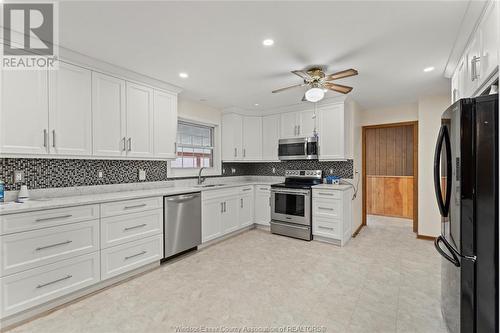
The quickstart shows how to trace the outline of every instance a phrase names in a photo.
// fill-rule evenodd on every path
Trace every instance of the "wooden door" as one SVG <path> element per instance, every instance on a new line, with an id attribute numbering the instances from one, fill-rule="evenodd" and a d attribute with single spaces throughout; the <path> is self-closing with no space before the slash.
<path id="1" fill-rule="evenodd" d="M 371 128 L 365 129 L 365 141 L 366 175 L 365 179 L 366 201 L 366 213 L 369 214 L 408 218 L 413 218 L 414 212 L 414 184 L 415 180 L 414 173 L 414 130 L 413 125 Z"/>

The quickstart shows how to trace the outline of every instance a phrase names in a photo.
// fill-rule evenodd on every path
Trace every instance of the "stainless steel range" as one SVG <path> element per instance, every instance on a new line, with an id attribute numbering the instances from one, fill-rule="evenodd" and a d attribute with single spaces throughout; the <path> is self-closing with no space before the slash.
<path id="1" fill-rule="evenodd" d="M 275 184 L 271 186 L 271 231 L 273 233 L 306 240 L 312 240 L 311 215 L 311 190 L 312 186 L 322 183 L 322 170 L 287 170 L 285 174 L 285 182 L 280 184 Z"/>

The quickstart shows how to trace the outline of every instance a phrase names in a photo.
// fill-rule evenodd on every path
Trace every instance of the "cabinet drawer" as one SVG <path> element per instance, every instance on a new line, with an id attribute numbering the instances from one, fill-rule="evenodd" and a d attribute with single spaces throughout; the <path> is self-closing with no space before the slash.
<path id="1" fill-rule="evenodd" d="M 149 197 L 151 198 L 146 198 L 114 202 L 101 204 L 101 217 L 113 216 L 126 214 L 143 211 L 151 210 L 161 208 L 163 204 L 162 197 Z"/>
<path id="2" fill-rule="evenodd" d="M 156 209 L 151 211 L 141 212 L 124 215 L 109 217 L 101 219 L 101 248 L 105 248 L 125 243 L 131 241 L 163 233 L 163 209 Z"/>
<path id="3" fill-rule="evenodd" d="M 0 234 L 6 234 L 44 228 L 59 225 L 72 223 L 91 220 L 99 218 L 99 205 L 86 205 L 82 206 L 44 210 L 32 212 L 6 215 L 0 216 Z"/>
<path id="4" fill-rule="evenodd" d="M 94 252 L 99 250 L 99 220 L 83 222 L 8 235 L 0 236 L 0 247 L 1 251 L 0 260 L 0 276 L 4 276 L 58 261 L 84 254 Z"/>
<path id="5" fill-rule="evenodd" d="M 342 199 L 342 192 L 340 191 L 333 190 L 329 190 L 313 189 L 313 198 L 335 199 Z"/>
<path id="6" fill-rule="evenodd" d="M 240 194 L 244 194 L 251 193 L 249 194 L 253 193 L 253 186 L 246 186 L 239 188 L 239 190 Z"/>
<path id="7" fill-rule="evenodd" d="M 334 219 L 328 219 L 330 220 L 319 218 L 313 218 L 313 235 L 323 236 L 325 237 L 337 239 L 341 239 L 342 232 L 341 229 L 341 221 Z"/>
<path id="8" fill-rule="evenodd" d="M 318 199 L 313 199 L 313 214 L 314 216 L 330 218 L 342 218 L 342 201 L 335 199 L 328 200 Z"/>
<path id="9" fill-rule="evenodd" d="M 257 193 L 268 193 L 270 190 L 270 186 L 266 185 L 256 185 L 255 188 Z"/>
<path id="10" fill-rule="evenodd" d="M 0 316 L 4 317 L 46 302 L 99 282 L 100 278 L 99 255 L 97 251 L 93 253 L 84 255 L 26 271 L 5 277 L 0 278 L 1 301 L 0 306 Z"/>
<path id="11" fill-rule="evenodd" d="M 105 249 L 101 251 L 101 278 L 104 280 L 118 275 L 142 266 L 156 261 L 159 262 L 163 257 L 163 235 L 157 235 L 144 239 L 128 243 Z"/>

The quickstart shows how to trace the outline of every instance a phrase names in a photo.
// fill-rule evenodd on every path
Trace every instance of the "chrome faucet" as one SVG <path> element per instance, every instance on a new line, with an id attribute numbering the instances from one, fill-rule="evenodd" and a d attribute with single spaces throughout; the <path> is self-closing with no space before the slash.
<path id="1" fill-rule="evenodd" d="M 198 178 L 198 185 L 201 185 L 206 179 L 206 177 L 201 177 L 202 171 L 204 168 L 205 170 L 205 167 L 201 167 L 199 171 Z"/>

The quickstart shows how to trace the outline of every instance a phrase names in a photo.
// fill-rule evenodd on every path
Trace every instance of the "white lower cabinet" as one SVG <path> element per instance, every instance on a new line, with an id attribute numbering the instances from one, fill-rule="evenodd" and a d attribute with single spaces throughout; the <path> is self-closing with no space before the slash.
<path id="1" fill-rule="evenodd" d="M 313 213 L 312 229 L 314 238 L 319 240 L 327 241 L 338 245 L 343 246 L 350 240 L 352 233 L 352 191 L 350 188 L 346 189 L 336 189 L 332 186 L 331 188 L 323 188 L 313 189 L 312 209 Z"/>
<path id="2" fill-rule="evenodd" d="M 253 185 L 226 189 L 214 190 L 202 192 L 202 242 L 204 243 L 251 225 L 254 223 L 254 202 Z"/>
<path id="3" fill-rule="evenodd" d="M 255 194 L 254 215 L 254 219 L 256 224 L 268 226 L 271 219 L 271 201 L 270 186 L 266 185 L 255 185 Z"/>
<path id="4" fill-rule="evenodd" d="M 101 250 L 101 279 L 103 280 L 122 274 L 150 263 L 160 261 L 163 257 L 163 235 L 157 235 L 150 237 Z"/>
<path id="5" fill-rule="evenodd" d="M 1 297 L 0 310 L 0 316 L 5 317 L 44 303 L 59 297 L 89 286 L 94 284 L 100 281 L 99 256 L 98 252 L 84 255 L 61 261 L 15 274 L 0 278 L 0 293 Z"/>

